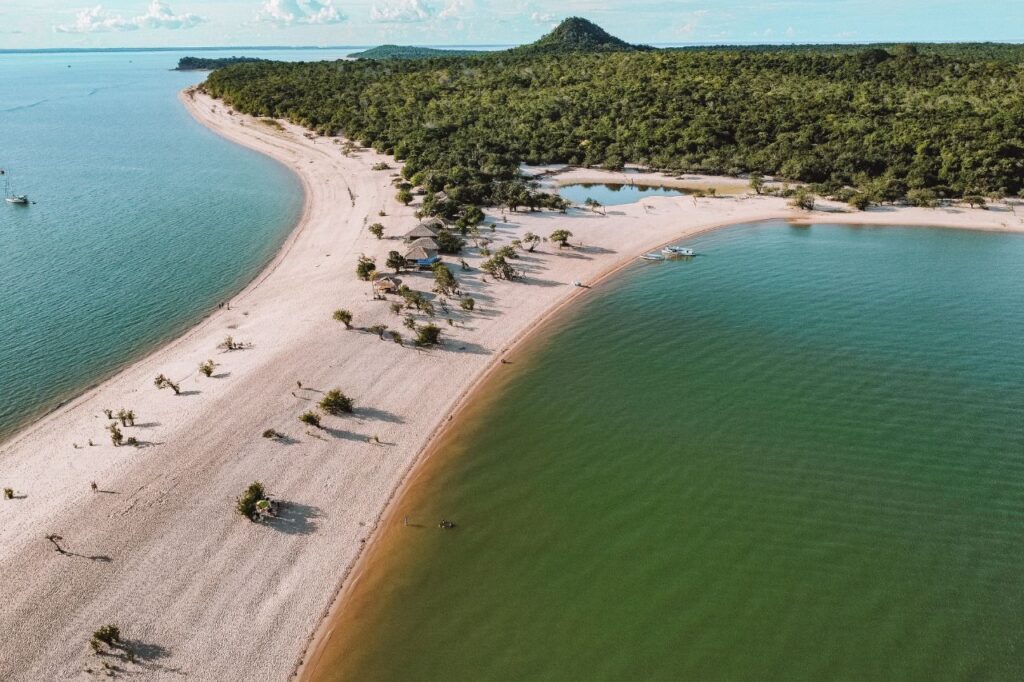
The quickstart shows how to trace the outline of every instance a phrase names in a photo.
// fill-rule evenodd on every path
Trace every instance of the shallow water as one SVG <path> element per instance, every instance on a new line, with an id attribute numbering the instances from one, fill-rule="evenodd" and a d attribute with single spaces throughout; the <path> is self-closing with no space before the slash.
<path id="1" fill-rule="evenodd" d="M 1024 358 L 1024 237 L 947 230 L 758 224 L 715 232 L 687 242 L 703 255 L 687 261 L 637 264 L 594 291 L 543 339 L 530 343 L 472 408 L 395 509 L 398 521 L 383 531 L 323 661 L 324 680 L 401 679 L 922 680 L 1019 679 L 1023 673 L 1024 601 L 1019 568 L 1024 554 Z M 452 531 L 437 528 L 442 517 L 458 524 Z"/>
<path id="2" fill-rule="evenodd" d="M 686 193 L 682 190 L 662 187 L 621 184 L 574 184 L 560 187 L 558 191 L 560 196 L 578 205 L 583 206 L 588 198 L 596 200 L 605 206 L 621 205 L 634 203 L 644 198 L 656 196 L 680 196 Z"/>
<path id="3" fill-rule="evenodd" d="M 204 79 L 206 74 L 170 72 L 183 52 L 98 52 L 84 53 L 0 54 L 0 167 L 10 171 L 14 191 L 27 194 L 37 204 L 20 208 L 0 203 L 0 438 L 31 416 L 53 406 L 188 327 L 247 282 L 273 254 L 298 218 L 303 197 L 296 177 L 268 158 L 227 142 L 194 122 L 177 100 L 178 90 Z M 328 52 L 250 51 L 245 53 L 275 59 L 323 58 L 339 56 Z M 227 52 L 202 52 L 206 56 L 227 56 Z"/>

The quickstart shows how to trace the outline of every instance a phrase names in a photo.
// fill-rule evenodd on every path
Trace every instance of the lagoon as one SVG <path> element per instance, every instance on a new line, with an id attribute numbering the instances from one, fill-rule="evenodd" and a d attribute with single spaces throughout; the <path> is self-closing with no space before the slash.
<path id="1" fill-rule="evenodd" d="M 576 184 L 559 187 L 558 192 L 560 196 L 578 205 L 583 206 L 588 198 L 594 199 L 604 206 L 622 205 L 636 202 L 644 198 L 659 196 L 671 197 L 685 195 L 685 190 L 662 187 L 612 183 L 610 184 Z"/>
<path id="2" fill-rule="evenodd" d="M 781 222 L 732 227 L 688 241 L 703 257 L 683 262 L 634 265 L 601 286 L 545 333 L 511 355 L 513 363 L 463 415 L 398 503 L 392 522 L 375 542 L 319 668 L 321 680 L 396 679 L 501 680 L 736 679 L 1017 679 L 1023 670 L 1015 644 L 1024 633 L 1018 559 L 1024 554 L 1024 429 L 1024 359 L 1018 351 L 1024 328 L 1024 238 L 1014 235 L 913 228 L 792 227 Z M 454 531 L 437 528 L 441 518 L 457 522 Z"/>

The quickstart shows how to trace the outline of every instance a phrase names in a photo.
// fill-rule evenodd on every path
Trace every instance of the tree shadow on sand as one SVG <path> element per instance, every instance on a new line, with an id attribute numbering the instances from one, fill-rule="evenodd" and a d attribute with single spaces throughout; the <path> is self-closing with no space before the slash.
<path id="1" fill-rule="evenodd" d="M 323 515 L 321 509 L 314 506 L 291 502 L 282 502 L 277 516 L 264 518 L 263 524 L 280 532 L 291 535 L 307 535 L 316 531 L 318 525 L 316 519 Z"/>

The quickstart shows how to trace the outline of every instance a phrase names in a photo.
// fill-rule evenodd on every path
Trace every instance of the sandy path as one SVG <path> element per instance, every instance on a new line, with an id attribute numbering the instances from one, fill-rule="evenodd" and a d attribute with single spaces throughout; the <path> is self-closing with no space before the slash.
<path id="1" fill-rule="evenodd" d="M 566 226 L 587 246 L 561 252 L 546 243 L 519 263 L 528 275 L 522 283 L 482 283 L 479 271 L 454 273 L 479 304 L 474 314 L 450 313 L 457 326 L 449 327 L 439 313 L 447 340 L 444 348 L 424 353 L 333 322 L 331 312 L 340 306 L 354 311 L 356 326 L 385 323 L 410 336 L 385 303 L 371 300 L 369 285 L 354 278 L 355 257 L 362 252 L 382 260 L 400 242 L 373 239 L 364 225 L 380 220 L 392 237 L 414 225 L 413 209 L 395 203 L 389 173 L 369 169 L 384 157 L 369 151 L 347 159 L 330 140 L 308 141 L 296 127 L 277 130 L 201 97 L 183 102 L 200 122 L 230 139 L 275 157 L 298 173 L 306 190 L 306 213 L 274 263 L 226 309 L 0 446 L 0 486 L 14 488 L 20 499 L 0 502 L 0 680 L 84 679 L 105 660 L 151 679 L 288 679 L 388 501 L 438 426 L 446 422 L 458 401 L 507 346 L 526 333 L 553 307 L 587 291 L 570 286 L 572 280 L 592 281 L 657 244 L 720 225 L 793 215 L 781 200 L 771 198 L 721 199 L 659 198 L 608 210 L 608 215 L 509 214 L 493 235 L 499 244 L 531 230 L 542 235 Z M 907 211 L 815 217 L 830 222 L 936 224 L 1004 230 L 1015 215 L 993 211 Z M 249 482 L 259 479 L 287 505 L 280 521 L 254 525 L 233 512 L 233 500 Z M 324 419 L 327 430 L 313 431 L 296 420 L 326 389 L 338 387 L 358 400 L 355 417 Z M 90 655 L 87 643 L 92 631 L 106 622 L 119 625 L 137 655 L 134 663 Z M 113 448 L 101 409 L 133 408 L 141 426 L 124 430 L 149 446 Z M 182 396 L 154 389 L 152 378 L 160 372 L 182 383 Z M 254 347 L 227 353 L 216 346 L 228 333 Z M 216 379 L 199 376 L 197 364 L 211 357 L 218 363 Z M 413 288 L 430 291 L 430 279 L 422 273 L 402 275 Z M 259 436 L 268 427 L 288 435 L 289 443 L 272 442 Z M 44 535 L 58 533 L 68 554 L 57 554 Z M 91 493 L 90 480 L 105 492 Z"/>

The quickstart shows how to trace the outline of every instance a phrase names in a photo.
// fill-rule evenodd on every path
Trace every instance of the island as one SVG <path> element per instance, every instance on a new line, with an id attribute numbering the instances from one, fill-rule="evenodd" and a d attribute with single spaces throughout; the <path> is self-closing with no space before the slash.
<path id="1" fill-rule="evenodd" d="M 268 61 L 257 58 L 245 57 L 207 58 L 187 56 L 180 59 L 177 66 L 174 70 L 179 71 L 210 71 L 237 64 L 250 63 L 256 63 Z"/>
<path id="2" fill-rule="evenodd" d="M 352 59 L 375 60 L 402 59 L 412 60 L 451 57 L 463 57 L 484 54 L 480 51 L 459 49 L 445 49 L 414 46 L 405 46 L 386 44 L 358 52 L 351 53 L 347 56 Z"/>

